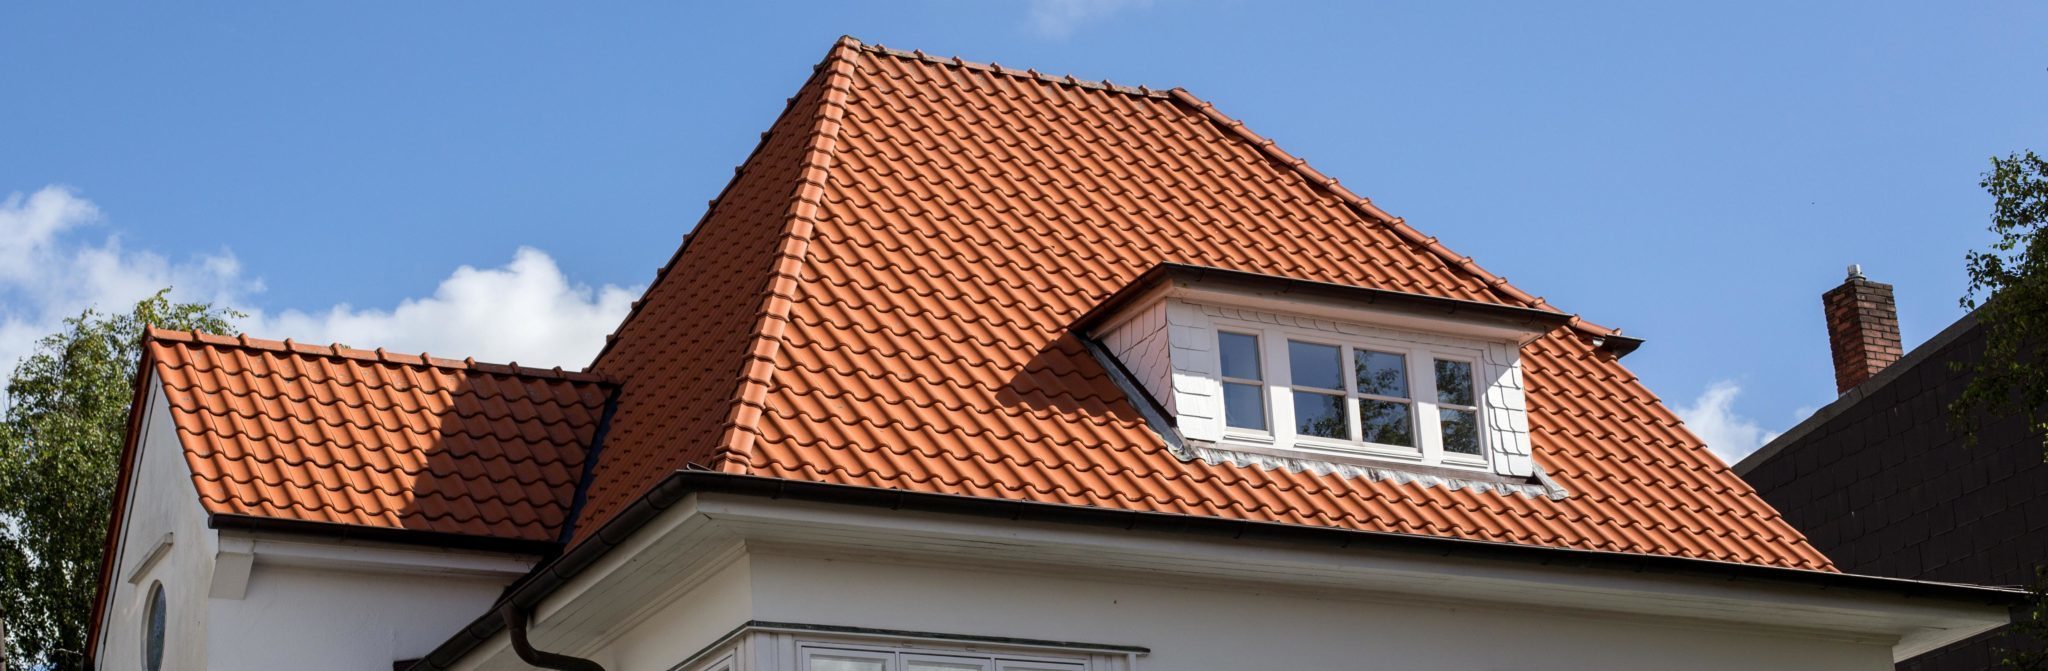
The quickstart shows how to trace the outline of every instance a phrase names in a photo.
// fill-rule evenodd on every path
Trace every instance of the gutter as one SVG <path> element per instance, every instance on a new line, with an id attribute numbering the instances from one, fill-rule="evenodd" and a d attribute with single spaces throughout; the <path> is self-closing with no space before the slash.
<path id="1" fill-rule="evenodd" d="M 917 492 L 690 470 L 672 472 L 586 539 L 508 589 L 502 601 L 409 668 L 415 671 L 449 669 L 475 648 L 508 628 L 507 608 L 527 612 L 579 575 L 661 513 L 694 493 L 713 493 L 973 516 L 1000 520 L 1061 523 L 1139 531 L 1194 534 L 1207 537 L 1305 544 L 1341 548 L 1357 547 L 1439 556 L 1530 562 L 1544 565 L 1730 580 L 1772 586 L 1855 592 L 1874 595 L 2015 608 L 2025 603 L 2029 595 L 2018 590 L 1676 557 L 1575 549 L 1163 513 L 1116 510 L 1083 506 Z"/>
<path id="2" fill-rule="evenodd" d="M 555 541 L 516 539 L 411 529 L 310 521 L 213 512 L 207 516 L 207 527 L 216 530 L 238 530 L 312 536 L 344 540 L 356 540 L 411 545 L 448 549 L 472 550 L 544 557 L 553 557 L 563 546 Z"/>
<path id="3" fill-rule="evenodd" d="M 527 629 L 530 614 L 530 610 L 520 608 L 508 602 L 503 604 L 498 611 L 499 618 L 507 623 L 511 644 L 520 660 L 538 668 L 560 671 L 605 671 L 604 667 L 590 660 L 535 649 L 528 640 Z"/>

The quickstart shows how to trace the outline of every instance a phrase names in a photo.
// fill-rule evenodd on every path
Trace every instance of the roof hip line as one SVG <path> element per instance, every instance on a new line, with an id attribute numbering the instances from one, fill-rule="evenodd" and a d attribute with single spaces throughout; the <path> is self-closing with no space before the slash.
<path id="1" fill-rule="evenodd" d="M 780 348 L 825 193 L 826 182 L 835 157 L 846 101 L 852 89 L 852 57 L 861 44 L 849 36 L 842 36 L 817 67 L 816 76 L 823 77 L 815 122 L 808 133 L 808 146 L 799 160 L 799 182 L 783 224 L 778 254 L 765 297 L 756 316 L 737 394 L 733 395 L 716 451 L 710 457 L 713 469 L 744 475 L 750 470 L 749 455 L 756 440 L 775 368 L 774 359 Z"/>

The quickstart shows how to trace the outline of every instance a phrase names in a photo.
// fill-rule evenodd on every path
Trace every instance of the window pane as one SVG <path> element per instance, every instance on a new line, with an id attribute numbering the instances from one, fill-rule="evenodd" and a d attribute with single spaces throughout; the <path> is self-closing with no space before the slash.
<path id="1" fill-rule="evenodd" d="M 1223 383 L 1226 423 L 1230 427 L 1261 431 L 1269 431 L 1266 420 L 1263 387 L 1259 385 L 1236 383 Z"/>
<path id="2" fill-rule="evenodd" d="M 157 671 L 162 668 L 164 653 L 167 622 L 167 607 L 161 583 L 153 583 L 147 604 L 147 618 L 144 642 L 144 663 L 143 668 L 147 671 Z"/>
<path id="3" fill-rule="evenodd" d="M 1293 394 L 1297 434 L 1349 440 L 1349 430 L 1344 411 L 1344 398 L 1340 396 L 1295 390 Z"/>
<path id="4" fill-rule="evenodd" d="M 810 657 L 807 671 L 885 671 L 886 658 L 869 658 L 819 654 Z"/>
<path id="5" fill-rule="evenodd" d="M 1482 454 L 1478 438 L 1476 412 L 1466 410 L 1440 409 L 1440 418 L 1443 435 L 1443 449 L 1450 453 L 1478 456 Z"/>
<path id="6" fill-rule="evenodd" d="M 1338 390 L 1343 389 L 1340 363 L 1341 349 L 1335 346 L 1289 341 L 1289 362 L 1293 385 Z"/>
<path id="7" fill-rule="evenodd" d="M 1359 393 L 1402 398 L 1409 398 L 1405 355 L 1364 350 L 1357 350 L 1355 354 L 1355 373 L 1357 377 L 1357 389 Z"/>
<path id="8" fill-rule="evenodd" d="M 1476 405 L 1474 401 L 1474 385 L 1471 362 L 1444 360 L 1435 360 L 1436 384 L 1439 402 L 1447 404 L 1471 406 Z"/>
<path id="9" fill-rule="evenodd" d="M 1363 437 L 1366 442 L 1407 447 L 1415 447 L 1413 427 L 1409 404 L 1360 398 L 1360 421 Z"/>
<path id="10" fill-rule="evenodd" d="M 905 662 L 906 671 L 985 671 L 987 663 L 979 661 L 950 661 L 927 659 L 910 659 Z"/>
<path id="11" fill-rule="evenodd" d="M 1219 334 L 1219 346 L 1221 358 L 1222 375 L 1226 377 L 1253 380 L 1262 380 L 1259 361 L 1258 340 L 1256 336 L 1226 332 Z"/>

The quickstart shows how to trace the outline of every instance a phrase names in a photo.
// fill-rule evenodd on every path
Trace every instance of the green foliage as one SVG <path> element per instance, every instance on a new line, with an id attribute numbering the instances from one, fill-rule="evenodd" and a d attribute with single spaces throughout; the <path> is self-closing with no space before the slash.
<path id="1" fill-rule="evenodd" d="M 2044 437 L 2044 459 L 2048 459 L 2048 419 L 2041 414 L 2048 405 L 2048 362 L 2044 362 L 2038 334 L 2048 333 L 2048 234 L 2048 162 L 2031 152 L 1993 159 L 1993 169 L 1984 175 L 1981 185 L 1995 198 L 1991 229 L 1999 238 L 1988 251 L 1972 251 L 1966 260 L 1971 284 L 1961 304 L 1976 311 L 1986 330 L 1986 349 L 1962 395 L 1951 406 L 1951 420 L 1964 434 L 1973 437 L 1982 417 L 2015 409 L 2024 412 L 2029 424 Z"/>
<path id="2" fill-rule="evenodd" d="M 126 314 L 106 315 L 89 310 L 65 322 L 64 330 L 41 339 L 35 352 L 20 362 L 6 382 L 4 416 L 0 418 L 0 616 L 6 619 L 6 658 L 9 668 L 83 669 L 84 646 L 110 510 L 145 325 L 220 333 L 229 331 L 228 320 L 242 315 L 205 304 L 174 304 L 167 299 L 168 288 L 143 301 Z"/>
<path id="3" fill-rule="evenodd" d="M 2002 649 L 2004 667 L 2016 671 L 2048 671 L 2048 563 L 2036 566 L 2036 578 L 2030 589 L 2031 597 L 2029 604 L 2016 614 L 2013 625 L 2009 631 L 2011 638 L 2021 641 L 2022 649 Z"/>

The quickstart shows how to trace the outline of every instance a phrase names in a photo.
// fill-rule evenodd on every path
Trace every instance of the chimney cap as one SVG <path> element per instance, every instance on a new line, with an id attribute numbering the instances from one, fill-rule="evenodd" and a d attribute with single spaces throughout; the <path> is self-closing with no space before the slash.
<path id="1" fill-rule="evenodd" d="M 1865 275 L 1860 264 L 1850 264 L 1847 268 L 1847 279 L 1864 279 Z"/>

